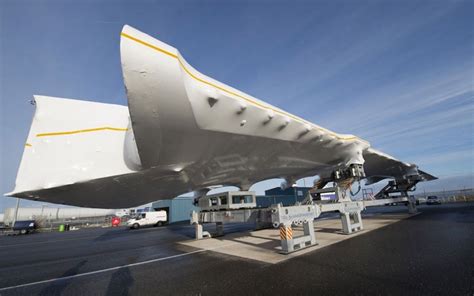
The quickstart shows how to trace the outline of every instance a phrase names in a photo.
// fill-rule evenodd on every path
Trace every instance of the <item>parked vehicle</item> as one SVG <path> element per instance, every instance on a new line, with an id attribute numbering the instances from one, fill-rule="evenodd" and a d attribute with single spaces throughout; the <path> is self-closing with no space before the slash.
<path id="1" fill-rule="evenodd" d="M 34 220 L 25 220 L 21 221 L 16 221 L 13 226 L 12 229 L 13 231 L 17 231 L 21 234 L 26 234 L 34 232 L 36 228 L 36 224 Z"/>
<path id="2" fill-rule="evenodd" d="M 147 212 L 141 213 L 137 215 L 133 218 L 127 221 L 127 225 L 132 229 L 137 229 L 141 227 L 148 226 L 160 226 L 166 223 L 167 221 L 167 212 L 165 211 L 158 211 L 154 212 Z"/>
<path id="3" fill-rule="evenodd" d="M 420 197 L 415 201 L 417 201 L 417 205 L 425 203 L 426 205 L 426 201 L 427 201 L 425 197 Z"/>
<path id="4" fill-rule="evenodd" d="M 394 202 L 385 204 L 385 205 L 390 206 L 399 206 L 401 205 L 408 206 L 408 201 L 401 201 L 399 202 Z"/>
<path id="5" fill-rule="evenodd" d="M 426 202 L 427 205 L 430 205 L 441 204 L 441 203 L 440 199 L 436 196 L 428 196 Z"/>

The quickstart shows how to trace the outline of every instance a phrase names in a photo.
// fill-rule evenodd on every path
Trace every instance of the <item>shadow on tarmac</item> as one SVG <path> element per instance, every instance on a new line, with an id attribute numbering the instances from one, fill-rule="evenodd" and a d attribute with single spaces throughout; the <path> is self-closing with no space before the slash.
<path id="1" fill-rule="evenodd" d="M 133 286 L 134 280 L 132 276 L 128 267 L 124 267 L 119 269 L 113 273 L 109 282 L 105 295 L 110 296 L 115 296 L 120 295 L 124 296 L 129 295 L 130 289 Z"/>
<path id="2" fill-rule="evenodd" d="M 40 296 L 55 295 L 62 295 L 63 292 L 66 288 L 71 282 L 69 279 L 65 279 L 60 281 L 54 282 L 46 287 L 42 290 L 39 293 Z M 65 277 L 72 276 L 78 274 L 79 269 L 85 264 L 87 263 L 87 260 L 82 260 L 76 265 L 70 269 L 65 272 L 61 277 Z"/>

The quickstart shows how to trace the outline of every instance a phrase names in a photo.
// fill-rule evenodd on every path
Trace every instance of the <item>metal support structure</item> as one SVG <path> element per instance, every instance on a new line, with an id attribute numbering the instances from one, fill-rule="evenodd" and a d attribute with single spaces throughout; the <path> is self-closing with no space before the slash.
<path id="1" fill-rule="evenodd" d="M 191 213 L 191 217 L 190 221 L 195 227 L 195 239 L 198 240 L 202 239 L 205 237 L 210 237 L 210 233 L 206 231 L 203 231 L 203 226 L 200 222 L 199 220 L 198 213 L 194 211 Z"/>
<path id="2" fill-rule="evenodd" d="M 203 229 L 203 225 L 201 224 L 195 223 L 195 239 L 198 240 L 202 239 L 206 237 L 210 238 L 211 236 L 211 235 L 208 231 L 204 231 Z"/>
<path id="3" fill-rule="evenodd" d="M 203 237 L 203 228 L 202 224 L 195 223 L 194 226 L 195 224 L 195 239 L 198 240 L 202 239 Z"/>
<path id="4" fill-rule="evenodd" d="M 293 238 L 293 234 L 292 227 L 290 226 L 281 225 L 280 228 L 280 237 L 282 250 L 284 250 L 288 252 L 288 250 L 293 251 L 294 249 Z"/>
<path id="5" fill-rule="evenodd" d="M 375 196 L 375 199 L 389 198 L 396 194 L 403 196 L 408 196 L 408 192 L 413 191 L 416 189 L 416 184 L 421 180 L 415 179 L 405 179 L 403 180 L 392 180 L 388 182 L 386 186 L 379 191 Z"/>
<path id="6" fill-rule="evenodd" d="M 397 180 L 393 180 L 389 181 L 387 185 L 378 192 L 375 196 L 376 199 L 387 199 L 391 198 L 396 197 L 406 198 L 409 214 L 413 214 L 417 213 L 416 205 L 416 201 L 414 197 L 409 195 L 408 192 L 416 190 L 416 184 L 422 179 L 416 178 L 411 179 Z"/>
<path id="7" fill-rule="evenodd" d="M 344 234 L 349 234 L 363 230 L 363 225 L 361 215 L 361 211 L 365 208 L 360 203 L 354 202 L 356 203 L 345 203 L 342 212 L 340 209 L 340 216 L 342 225 L 342 229 Z"/>
<path id="8" fill-rule="evenodd" d="M 281 253 L 286 254 L 312 246 L 317 245 L 316 240 L 314 229 L 314 221 L 307 221 L 303 223 L 303 235 L 298 237 L 293 237 L 293 231 L 291 226 L 287 226 L 283 225 L 280 226 L 280 231 L 281 249 L 282 247 Z"/>
<path id="9" fill-rule="evenodd" d="M 216 223 L 216 236 L 224 235 L 223 224 L 228 222 L 249 223 L 255 223 L 257 229 L 272 227 L 280 229 L 281 253 L 286 254 L 312 246 L 317 244 L 314 228 L 314 221 L 323 212 L 339 211 L 343 234 L 350 234 L 364 230 L 361 213 L 367 206 L 376 206 L 393 203 L 407 202 L 410 213 L 416 212 L 415 200 L 407 194 L 408 189 L 414 184 L 407 184 L 403 187 L 398 186 L 391 189 L 387 185 L 383 190 L 387 194 L 385 199 L 376 199 L 360 201 L 352 201 L 348 193 L 351 183 L 363 176 L 358 165 L 333 174 L 333 178 L 338 178 L 333 187 L 321 188 L 331 180 L 324 179 L 308 192 L 307 198 L 301 203 L 285 207 L 281 204 L 274 205 L 268 208 L 235 209 L 192 212 L 191 223 L 195 225 L 196 239 L 201 239 L 211 236 L 209 232 L 203 230 L 203 223 Z M 323 193 L 335 193 L 337 202 L 329 203 L 320 203 L 318 196 Z M 303 226 L 303 235 L 295 236 L 293 231 L 295 226 Z M 391 193 L 395 191 L 401 194 L 396 197 L 392 197 L 387 193 Z"/>
<path id="10" fill-rule="evenodd" d="M 351 233 L 363 230 L 363 226 L 362 222 L 361 213 L 359 212 L 354 212 L 350 213 L 341 213 L 341 218 L 342 226 L 344 234 L 351 234 Z"/>
<path id="11" fill-rule="evenodd" d="M 363 202 L 352 201 L 348 193 L 349 188 L 354 180 L 358 180 L 363 175 L 363 171 L 359 171 L 359 166 L 356 166 L 344 171 L 337 171 L 332 174 L 335 186 L 327 188 L 316 188 L 309 191 L 309 198 L 317 201 L 321 199 L 319 196 L 323 193 L 334 193 L 336 197 L 336 203 L 325 204 L 319 203 L 322 212 L 339 211 L 342 227 L 343 234 L 349 234 L 363 230 L 363 224 L 361 216 L 361 212 L 365 208 Z"/>
<path id="12" fill-rule="evenodd" d="M 191 214 L 190 223 L 196 226 L 196 239 L 201 239 L 205 237 L 209 237 L 224 236 L 224 223 L 232 222 L 233 223 L 255 223 L 257 229 L 268 228 L 272 226 L 271 219 L 271 213 L 269 208 L 258 209 L 257 207 L 253 209 L 230 210 L 222 211 L 202 211 L 198 212 L 194 211 Z M 212 236 L 208 231 L 203 231 L 202 226 L 203 223 L 216 223 L 216 231 Z"/>
<path id="13" fill-rule="evenodd" d="M 297 205 L 285 207 L 279 204 L 271 208 L 272 218 L 273 224 L 275 228 L 279 227 L 280 231 L 281 247 L 281 253 L 286 254 L 312 246 L 316 245 L 316 238 L 314 230 L 314 219 L 320 216 L 320 212 L 319 207 L 312 205 Z M 296 237 L 293 234 L 292 225 L 303 225 L 303 235 Z"/>

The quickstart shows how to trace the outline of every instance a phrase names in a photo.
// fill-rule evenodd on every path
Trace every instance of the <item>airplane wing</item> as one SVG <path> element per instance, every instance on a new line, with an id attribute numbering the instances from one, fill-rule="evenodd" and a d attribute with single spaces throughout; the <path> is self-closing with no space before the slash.
<path id="1" fill-rule="evenodd" d="M 413 177 L 418 178 L 422 181 L 429 181 L 437 179 L 437 178 L 429 174 L 418 169 L 417 165 L 404 162 L 384 153 L 372 148 L 369 148 L 364 151 L 364 157 L 365 161 L 364 168 L 367 177 L 366 181 L 366 185 L 368 185 L 376 183 L 387 178 L 399 180 L 408 179 Z"/>
<path id="2" fill-rule="evenodd" d="M 335 169 L 353 164 L 364 164 L 368 177 L 398 177 L 414 172 L 413 167 L 370 149 L 368 142 L 355 136 L 338 134 L 271 105 L 204 75 L 190 66 L 177 49 L 126 25 L 121 34 L 121 59 L 123 75 L 129 107 L 75 100 L 36 96 L 37 107 L 17 177 L 15 189 L 9 195 L 23 198 L 88 207 L 121 208 L 134 206 L 161 199 L 169 199 L 186 192 L 197 191 L 216 185 L 234 185 L 246 190 L 254 183 L 271 178 L 282 178 L 293 181 L 302 177 L 328 173 Z"/>

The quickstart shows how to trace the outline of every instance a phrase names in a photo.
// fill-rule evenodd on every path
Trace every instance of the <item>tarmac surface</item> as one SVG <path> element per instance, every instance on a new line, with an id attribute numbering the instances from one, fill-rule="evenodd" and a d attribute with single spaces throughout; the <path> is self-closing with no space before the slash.
<path id="1" fill-rule="evenodd" d="M 232 295 L 236 294 L 249 295 L 313 294 L 326 295 L 474 295 L 474 202 L 419 207 L 420 214 L 328 246 L 273 264 L 225 254 L 206 249 L 200 249 L 184 244 L 192 239 L 194 232 L 193 228 L 186 224 L 134 230 L 123 228 L 86 229 L 64 233 L 41 233 L 23 236 L 0 236 L 0 295 Z M 367 210 L 365 216 L 375 216 L 406 212 L 406 206 L 393 206 Z M 226 234 L 251 230 L 251 225 L 225 225 Z"/>

